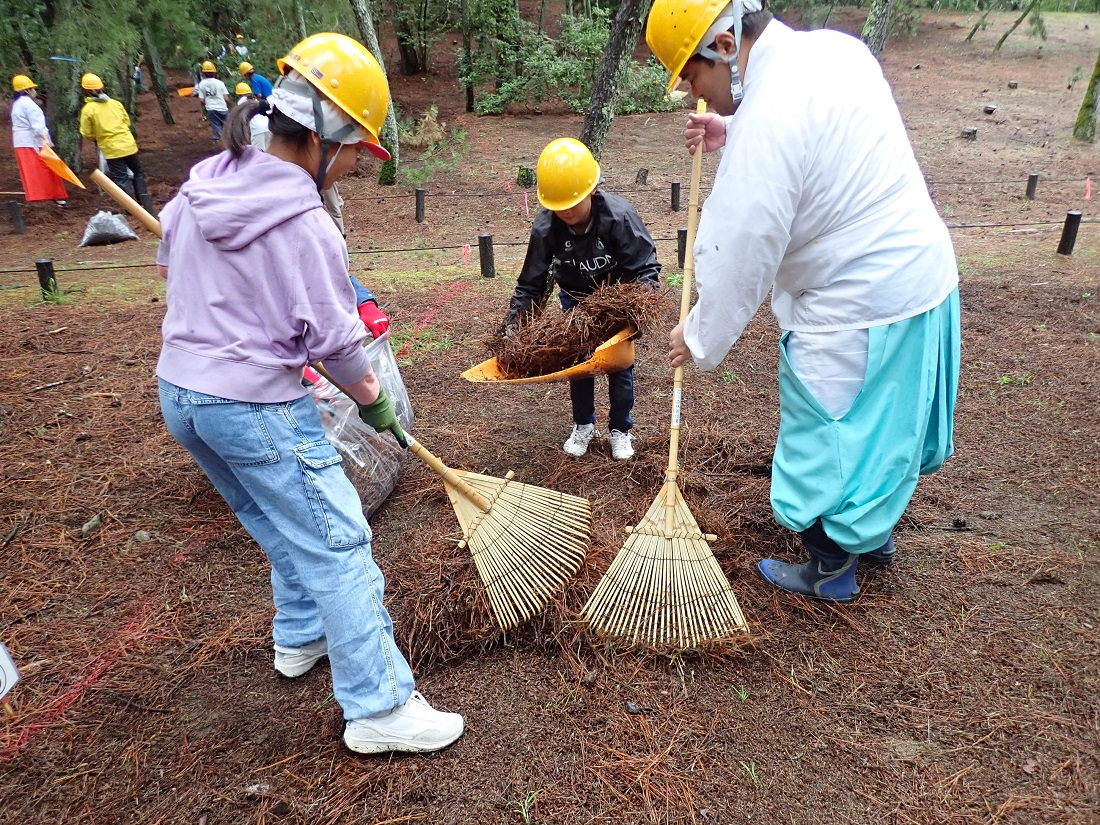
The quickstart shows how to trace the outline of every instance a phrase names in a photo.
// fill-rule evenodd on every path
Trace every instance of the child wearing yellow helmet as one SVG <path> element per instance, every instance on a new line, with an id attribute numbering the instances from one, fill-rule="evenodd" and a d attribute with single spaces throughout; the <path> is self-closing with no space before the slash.
<path id="1" fill-rule="evenodd" d="M 218 72 L 215 64 L 208 60 L 202 63 L 201 70 L 202 79 L 194 88 L 192 95 L 200 99 L 204 115 L 211 126 L 213 142 L 218 142 L 229 111 L 229 94 L 224 82 L 217 77 Z"/>
<path id="2" fill-rule="evenodd" d="M 53 144 L 42 109 L 37 102 L 37 86 L 28 75 L 15 75 L 12 80 L 14 97 L 11 109 L 12 135 L 14 149 L 23 187 L 24 198 L 28 202 L 54 200 L 60 207 L 66 204 L 67 193 L 62 179 L 45 165 L 38 152 L 44 147 L 52 147 Z"/>
<path id="3" fill-rule="evenodd" d="M 82 138 L 94 142 L 107 164 L 109 177 L 118 185 L 139 200 L 148 195 L 145 172 L 138 153 L 138 145 L 130 127 L 130 118 L 122 103 L 109 97 L 106 93 L 103 81 L 94 73 L 85 73 L 81 79 L 81 87 L 86 99 L 80 114 L 79 131 Z"/>
<path id="4" fill-rule="evenodd" d="M 162 210 L 163 239 L 156 258 L 167 281 L 167 306 L 157 371 L 163 416 L 170 432 L 192 456 L 269 558 L 275 610 L 273 627 L 275 671 L 290 679 L 303 675 L 322 658 L 329 657 L 334 693 L 347 721 L 343 739 L 348 748 L 361 753 L 439 751 L 464 733 L 461 715 L 437 711 L 416 691 L 412 671 L 395 642 L 392 623 L 383 602 L 384 580 L 371 555 L 371 533 L 354 487 L 340 469 L 340 456 L 325 438 L 318 410 L 301 384 L 307 361 L 321 360 L 357 403 L 362 421 L 406 446 L 393 404 L 382 389 L 362 345 L 366 333 L 355 308 L 346 245 L 322 206 L 318 191 L 354 168 L 363 147 L 384 158 L 376 136 L 390 102 L 388 87 L 380 66 L 362 45 L 340 34 L 319 34 L 302 42 L 283 60 L 284 74 L 269 101 L 249 101 L 233 109 L 225 127 L 226 150 L 195 165 L 180 191 Z M 248 123 L 260 110 L 268 117 L 272 138 L 268 153 L 251 147 Z M 315 83 L 296 70 L 308 62 Z"/>
<path id="5" fill-rule="evenodd" d="M 624 198 L 599 189 L 600 168 L 587 146 L 572 138 L 559 138 L 545 146 L 536 168 L 538 201 L 545 209 L 533 222 L 527 252 L 510 305 L 506 325 L 521 323 L 525 315 L 541 311 L 554 282 L 559 286 L 562 309 L 570 309 L 599 285 L 611 283 L 640 283 L 658 287 L 660 269 L 653 240 L 636 210 Z M 614 460 L 628 460 L 634 456 L 631 414 L 634 402 L 634 365 L 609 376 L 609 440 Z M 570 381 L 573 429 L 562 449 L 573 458 L 585 455 L 596 432 L 594 378 Z"/>

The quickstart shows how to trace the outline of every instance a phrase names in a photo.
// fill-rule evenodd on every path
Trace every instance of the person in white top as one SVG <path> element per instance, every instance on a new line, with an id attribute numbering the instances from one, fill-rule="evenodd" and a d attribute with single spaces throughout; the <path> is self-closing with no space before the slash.
<path id="1" fill-rule="evenodd" d="M 52 147 L 53 143 L 41 108 L 37 102 L 37 87 L 31 78 L 25 75 L 15 75 L 12 80 L 14 98 L 11 109 L 12 135 L 13 145 L 23 187 L 24 196 L 27 202 L 54 200 L 60 207 L 66 204 L 67 193 L 62 179 L 45 165 L 38 152 L 44 147 Z"/>
<path id="2" fill-rule="evenodd" d="M 266 152 L 270 146 L 271 138 L 268 115 L 260 113 L 264 107 L 260 106 L 248 121 L 250 140 L 252 146 Z M 239 106 L 258 99 L 253 93 L 250 86 L 247 82 L 239 82 L 236 86 L 235 91 L 238 96 L 237 106 Z"/>
<path id="3" fill-rule="evenodd" d="M 229 95 L 227 87 L 217 76 L 217 68 L 212 61 L 204 61 L 201 68 L 202 79 L 194 88 L 192 95 L 199 98 L 202 102 L 206 118 L 211 125 L 213 142 L 218 142 L 221 136 L 221 132 L 229 111 Z"/>
<path id="4" fill-rule="evenodd" d="M 890 89 L 875 58 L 859 40 L 835 31 L 796 32 L 773 18 L 759 0 L 718 0 L 690 3 L 656 0 L 647 24 L 647 42 L 672 75 L 671 89 L 682 79 L 715 111 L 690 116 L 685 134 L 690 151 L 723 151 L 712 192 L 703 208 L 694 250 L 699 301 L 670 335 L 670 362 L 674 367 L 692 360 L 706 370 L 720 364 L 768 295 L 780 328 L 780 428 L 772 468 L 771 502 L 777 522 L 799 533 L 810 560 L 796 565 L 768 558 L 758 564 L 758 573 L 779 589 L 829 601 L 849 602 L 859 593 L 855 572 L 859 559 L 883 563 L 894 557 L 893 531 L 915 491 L 918 475 L 936 471 L 951 453 L 960 346 L 958 272 L 949 234 L 932 203 Z"/>

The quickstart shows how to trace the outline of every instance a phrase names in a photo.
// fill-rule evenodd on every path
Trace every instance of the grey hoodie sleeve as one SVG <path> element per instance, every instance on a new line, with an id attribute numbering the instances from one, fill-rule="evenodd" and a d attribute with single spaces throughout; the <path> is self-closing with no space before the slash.
<path id="1" fill-rule="evenodd" d="M 517 323 L 519 316 L 542 308 L 549 292 L 553 254 L 550 238 L 551 220 L 554 214 L 544 209 L 536 218 L 533 223 L 527 252 L 509 308 L 507 323 Z"/>
<path id="2" fill-rule="evenodd" d="M 296 288 L 293 292 L 292 312 L 302 325 L 302 342 L 308 362 L 323 361 L 327 369 L 340 384 L 353 384 L 371 373 L 370 361 L 362 345 L 366 333 L 356 311 L 355 292 L 349 276 L 347 252 L 334 225 L 322 210 L 314 210 L 301 217 L 298 235 L 296 262 Z"/>

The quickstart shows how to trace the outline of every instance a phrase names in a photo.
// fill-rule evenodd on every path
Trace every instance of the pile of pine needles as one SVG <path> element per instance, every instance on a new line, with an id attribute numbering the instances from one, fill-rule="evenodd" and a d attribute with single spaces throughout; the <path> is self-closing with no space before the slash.
<path id="1" fill-rule="evenodd" d="M 546 375 L 578 365 L 588 360 L 600 345 L 628 326 L 640 333 L 657 325 L 665 314 L 666 300 L 663 295 L 651 287 L 635 283 L 600 285 L 570 310 L 560 311 L 548 309 L 522 320 L 520 326 L 504 336 L 495 335 L 487 336 L 484 343 L 509 378 L 516 378 Z"/>

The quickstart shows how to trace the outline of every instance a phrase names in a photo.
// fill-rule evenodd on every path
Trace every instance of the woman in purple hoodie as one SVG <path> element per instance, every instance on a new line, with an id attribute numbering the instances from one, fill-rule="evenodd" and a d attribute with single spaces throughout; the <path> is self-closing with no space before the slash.
<path id="1" fill-rule="evenodd" d="M 339 453 L 324 438 L 319 414 L 302 385 L 303 366 L 320 360 L 358 403 L 362 420 L 380 431 L 389 430 L 406 447 L 391 401 L 382 391 L 362 347 L 364 332 L 348 271 L 347 245 L 324 209 L 319 192 L 355 167 L 361 148 L 388 160 L 377 136 L 390 102 L 387 81 L 377 62 L 361 44 L 341 34 L 317 34 L 301 42 L 278 64 L 283 73 L 268 100 L 237 106 L 224 129 L 228 150 L 196 165 L 177 196 L 161 212 L 164 236 L 156 259 L 167 282 L 167 305 L 158 373 L 162 411 L 170 432 L 190 453 L 268 557 L 276 612 L 273 627 L 276 671 L 286 677 L 299 677 L 328 655 L 335 694 L 347 721 L 343 742 L 358 753 L 435 751 L 455 741 L 465 729 L 462 716 L 434 710 L 415 689 L 411 669 L 396 645 L 390 618 L 383 604 L 384 580 L 371 555 L 371 533 L 355 490 L 341 470 Z M 251 147 L 247 119 L 259 112 L 268 116 L 272 140 L 267 154 Z"/>

